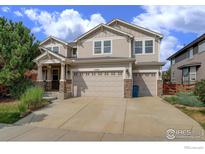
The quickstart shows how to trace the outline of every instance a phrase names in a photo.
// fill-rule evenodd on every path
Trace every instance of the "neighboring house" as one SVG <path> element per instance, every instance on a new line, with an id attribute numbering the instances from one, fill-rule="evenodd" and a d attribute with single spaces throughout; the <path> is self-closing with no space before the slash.
<path id="1" fill-rule="evenodd" d="M 205 78 L 205 34 L 204 34 L 199 37 L 184 47 L 180 50 L 175 53 L 168 58 L 171 62 L 171 81 L 172 83 L 185 84 L 194 84 L 195 82 Z"/>
<path id="2" fill-rule="evenodd" d="M 160 34 L 150 30 L 134 25 L 118 19 L 116 19 L 106 24 L 100 24 L 82 35 L 70 43 L 66 42 L 52 36 L 41 42 L 39 49 L 41 50 L 42 54 L 35 59 L 38 69 L 37 83 L 42 86 L 44 85 L 47 90 L 55 90 L 59 91 L 62 97 L 65 98 L 72 96 L 81 96 L 126 97 L 132 97 L 132 93 L 133 85 L 137 85 L 139 88 L 138 90 L 139 96 L 153 96 L 160 95 L 161 91 L 161 67 L 165 64 L 160 61 L 160 42 L 163 36 Z"/>

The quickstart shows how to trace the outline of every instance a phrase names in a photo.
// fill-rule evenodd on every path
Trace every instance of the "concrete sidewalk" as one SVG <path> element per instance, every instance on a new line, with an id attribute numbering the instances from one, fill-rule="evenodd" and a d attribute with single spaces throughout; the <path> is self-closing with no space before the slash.
<path id="1" fill-rule="evenodd" d="M 168 140 L 167 135 L 167 130 L 174 130 L 176 134 L 174 140 L 195 141 L 199 141 L 204 140 L 204 131 L 198 123 L 171 105 L 163 102 L 160 97 L 145 97 L 133 99 L 113 98 L 101 98 L 89 97 L 87 98 L 84 97 L 80 98 L 74 98 L 62 101 L 57 101 L 47 107 L 33 113 L 16 123 L 16 126 L 11 126 L 0 128 L 0 140 L 3 141 L 58 141 L 164 141 Z M 192 131 L 190 135 L 179 136 L 181 135 L 176 133 L 181 130 L 187 130 Z"/>

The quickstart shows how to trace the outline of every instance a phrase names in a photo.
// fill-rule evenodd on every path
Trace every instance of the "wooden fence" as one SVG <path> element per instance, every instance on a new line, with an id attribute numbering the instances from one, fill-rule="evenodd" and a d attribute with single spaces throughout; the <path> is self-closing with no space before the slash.
<path id="1" fill-rule="evenodd" d="M 195 84 L 175 84 L 167 83 L 163 83 L 163 95 L 174 95 L 179 92 L 190 92 L 194 90 L 195 86 Z"/>

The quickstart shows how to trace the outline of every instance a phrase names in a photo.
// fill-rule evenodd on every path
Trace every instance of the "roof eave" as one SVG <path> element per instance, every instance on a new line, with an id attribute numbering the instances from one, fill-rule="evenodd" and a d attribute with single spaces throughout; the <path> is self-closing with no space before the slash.
<path id="1" fill-rule="evenodd" d="M 109 25 L 117 21 L 120 22 L 124 23 L 131 26 L 145 31 L 153 34 L 156 35 L 161 39 L 163 39 L 163 34 L 156 32 L 153 31 L 140 26 L 128 23 L 128 22 L 118 19 L 114 19 L 108 23 L 106 24 Z"/>

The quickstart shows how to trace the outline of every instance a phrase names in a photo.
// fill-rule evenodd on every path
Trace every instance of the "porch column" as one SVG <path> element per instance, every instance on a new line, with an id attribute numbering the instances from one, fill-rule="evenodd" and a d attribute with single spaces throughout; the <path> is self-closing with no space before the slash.
<path id="1" fill-rule="evenodd" d="M 38 68 L 37 81 L 43 81 L 42 70 L 42 64 L 38 64 Z"/>
<path id="2" fill-rule="evenodd" d="M 61 63 L 61 69 L 60 84 L 59 88 L 60 96 L 59 94 L 60 99 L 64 99 L 65 98 L 66 88 L 65 72 L 65 64 L 63 63 Z"/>
<path id="3" fill-rule="evenodd" d="M 65 81 L 65 64 L 63 63 L 61 63 L 61 76 L 60 81 Z"/>
<path id="4" fill-rule="evenodd" d="M 37 67 L 38 71 L 37 69 L 37 83 L 36 81 L 37 85 L 37 86 L 42 87 L 44 90 L 44 86 L 42 72 L 42 64 L 37 64 L 38 69 Z"/>
<path id="5" fill-rule="evenodd" d="M 51 72 L 51 67 L 49 64 L 47 67 L 47 79 L 46 83 L 47 81 L 46 86 L 46 90 L 51 90 L 52 89 L 52 85 Z"/>

